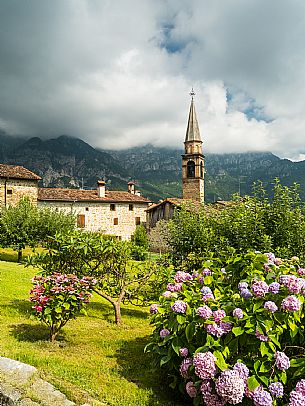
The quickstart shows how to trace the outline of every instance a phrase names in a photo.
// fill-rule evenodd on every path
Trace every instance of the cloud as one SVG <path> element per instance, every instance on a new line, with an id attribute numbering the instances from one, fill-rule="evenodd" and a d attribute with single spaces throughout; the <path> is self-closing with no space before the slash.
<path id="1" fill-rule="evenodd" d="M 303 96 L 305 84 L 305 48 L 303 39 L 305 35 L 305 2 L 278 0 L 276 4 L 269 0 L 229 0 L 225 2 L 218 0 L 176 0 L 160 1 L 136 0 L 124 1 L 72 0 L 45 2 L 38 0 L 1 0 L 0 8 L 0 127 L 8 133 L 30 136 L 52 137 L 67 134 L 79 137 L 98 147 L 107 148 L 122 148 L 150 143 L 161 146 L 181 147 L 185 134 L 189 104 L 188 92 L 193 85 L 196 92 L 196 106 L 205 150 L 211 152 L 272 151 L 280 155 L 298 159 L 304 152 L 303 144 L 305 125 L 305 100 Z"/>

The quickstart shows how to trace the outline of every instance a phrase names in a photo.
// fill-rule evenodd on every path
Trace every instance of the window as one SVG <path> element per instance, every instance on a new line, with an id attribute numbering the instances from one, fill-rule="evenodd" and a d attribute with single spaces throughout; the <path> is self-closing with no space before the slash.
<path id="1" fill-rule="evenodd" d="M 203 178 L 204 176 L 204 172 L 203 163 L 201 160 L 200 165 L 200 177 Z"/>
<path id="2" fill-rule="evenodd" d="M 77 217 L 77 227 L 80 228 L 84 228 L 85 226 L 85 215 L 83 214 L 78 214 Z"/>
<path id="3" fill-rule="evenodd" d="M 116 209 L 115 204 L 110 204 L 110 211 L 115 211 Z"/>
<path id="4" fill-rule="evenodd" d="M 114 218 L 113 224 L 116 225 L 118 225 L 118 218 Z"/>
<path id="5" fill-rule="evenodd" d="M 89 211 L 89 207 L 86 207 L 85 210 L 88 211 Z"/>
<path id="6" fill-rule="evenodd" d="M 129 211 L 133 211 L 133 204 L 129 204 Z"/>
<path id="7" fill-rule="evenodd" d="M 12 195 L 12 189 L 7 189 L 7 195 Z"/>
<path id="8" fill-rule="evenodd" d="M 135 217 L 135 223 L 136 225 L 140 225 L 141 221 L 141 218 L 139 217 Z"/>
<path id="9" fill-rule="evenodd" d="M 195 176 L 195 162 L 193 161 L 188 161 L 187 164 L 187 177 L 192 178 L 196 177 Z"/>

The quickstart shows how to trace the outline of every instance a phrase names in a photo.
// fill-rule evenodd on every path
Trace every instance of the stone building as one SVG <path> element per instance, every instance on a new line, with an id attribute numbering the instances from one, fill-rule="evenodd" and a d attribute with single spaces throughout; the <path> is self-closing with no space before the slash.
<path id="1" fill-rule="evenodd" d="M 130 239 L 135 230 L 136 226 L 140 224 L 146 224 L 146 210 L 150 202 L 145 198 L 136 193 L 132 182 L 128 182 L 128 191 L 106 191 L 104 181 L 98 181 L 97 190 L 86 190 L 55 188 L 40 188 L 38 191 L 38 207 L 49 207 L 62 210 L 68 213 L 74 213 L 77 217 L 77 226 L 88 231 L 99 231 L 108 234 L 114 235 L 121 239 L 125 240 Z"/>
<path id="2" fill-rule="evenodd" d="M 36 174 L 21 166 L 16 166 L 10 165 L 0 164 L 0 205 L 2 206 L 15 205 L 22 197 L 27 196 L 33 203 L 37 203 L 38 193 L 38 181 L 42 179 Z"/>
<path id="3" fill-rule="evenodd" d="M 150 228 L 154 227 L 159 220 L 168 220 L 173 217 L 174 210 L 184 205 L 196 210 L 204 203 L 204 156 L 202 152 L 202 143 L 195 109 L 194 98 L 195 93 L 192 88 L 191 94 L 191 102 L 185 139 L 184 144 L 184 153 L 182 156 L 182 180 L 183 198 L 168 198 L 157 204 L 151 205 L 147 210 L 147 227 Z"/>
<path id="4" fill-rule="evenodd" d="M 130 239 L 137 225 L 146 223 L 146 211 L 150 201 L 135 191 L 135 186 L 133 182 L 129 182 L 127 191 L 108 191 L 106 190 L 104 181 L 98 181 L 96 190 L 86 190 L 55 188 L 38 188 L 38 181 L 42 179 L 36 174 L 21 166 L 4 165 L 0 163 L 0 204 L 4 206 L 15 205 L 23 197 L 27 196 L 33 204 L 37 204 L 40 207 L 49 207 L 65 211 L 67 213 L 74 213 L 77 217 L 77 226 L 88 231 L 98 231 L 117 236 L 118 238 L 123 240 Z"/>

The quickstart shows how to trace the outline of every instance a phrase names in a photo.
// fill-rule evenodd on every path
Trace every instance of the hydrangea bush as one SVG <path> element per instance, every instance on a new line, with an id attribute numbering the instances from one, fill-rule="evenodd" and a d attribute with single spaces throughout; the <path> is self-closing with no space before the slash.
<path id="1" fill-rule="evenodd" d="M 33 304 L 33 315 L 50 328 L 50 340 L 54 342 L 60 331 L 69 320 L 80 313 L 85 313 L 84 307 L 89 301 L 92 295 L 90 292 L 96 281 L 90 277 L 84 277 L 80 279 L 74 274 L 67 275 L 58 273 L 54 273 L 45 277 L 36 275 L 33 279 L 33 288 L 30 292 L 30 300 Z"/>
<path id="2" fill-rule="evenodd" d="M 153 352 L 157 363 L 172 377 L 171 388 L 178 387 L 190 397 L 195 405 L 218 406 L 237 404 L 260 406 L 270 406 L 281 405 L 298 406 L 305 405 L 305 375 L 304 323 L 305 270 L 298 265 L 298 257 L 288 261 L 277 258 L 272 254 L 247 253 L 244 257 L 240 256 L 224 266 L 216 259 L 205 262 L 203 268 L 193 273 L 178 271 L 160 298 L 160 303 L 151 306 L 152 322 L 155 328 L 151 341 L 145 351 Z"/>

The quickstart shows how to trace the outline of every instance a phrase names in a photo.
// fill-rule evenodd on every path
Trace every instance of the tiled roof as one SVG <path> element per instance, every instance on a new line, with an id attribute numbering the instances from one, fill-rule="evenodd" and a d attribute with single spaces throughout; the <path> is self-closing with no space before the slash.
<path id="1" fill-rule="evenodd" d="M 106 191 L 106 197 L 99 197 L 97 191 L 98 190 L 81 190 L 77 189 L 55 188 L 38 188 L 38 200 L 43 201 L 81 201 L 112 202 L 121 202 L 140 203 L 144 203 L 148 204 L 149 200 L 142 196 L 139 196 L 128 192 L 120 191 Z"/>
<path id="2" fill-rule="evenodd" d="M 2 164 L 0 164 L 0 178 L 24 179 L 31 180 L 39 180 L 42 178 L 37 175 L 29 170 L 21 166 L 17 166 Z"/>
<path id="3" fill-rule="evenodd" d="M 146 211 L 150 211 L 155 209 L 157 207 L 161 206 L 162 204 L 169 203 L 175 206 L 180 207 L 184 205 L 185 205 L 188 207 L 192 207 L 197 210 L 198 209 L 202 206 L 201 205 L 198 201 L 188 200 L 190 199 L 174 198 L 167 198 L 159 203 L 151 205 Z"/>

